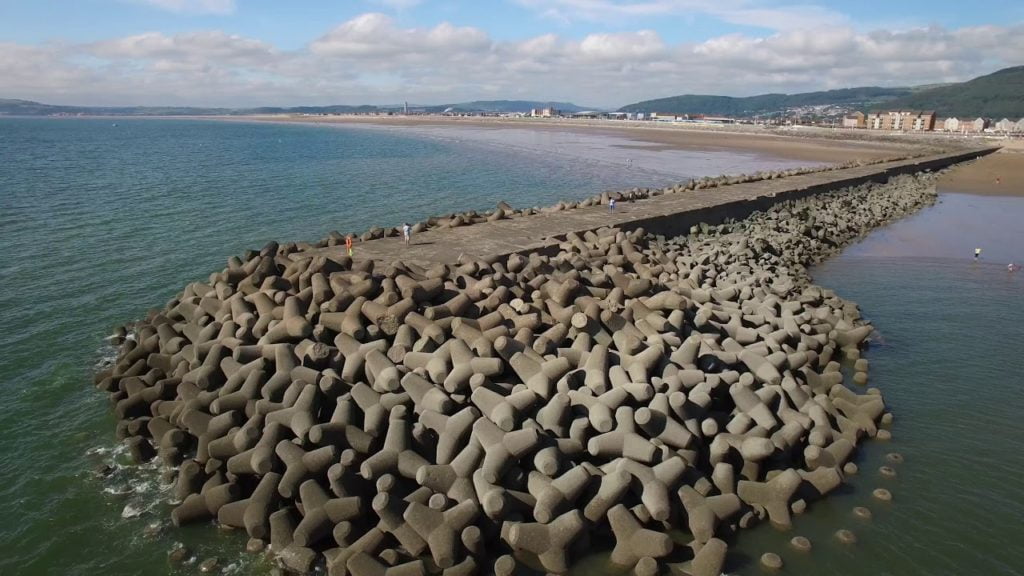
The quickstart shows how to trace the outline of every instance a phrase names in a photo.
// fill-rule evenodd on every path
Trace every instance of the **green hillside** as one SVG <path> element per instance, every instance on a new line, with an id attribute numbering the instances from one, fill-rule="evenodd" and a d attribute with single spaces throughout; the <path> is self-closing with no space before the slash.
<path id="1" fill-rule="evenodd" d="M 684 95 L 640 102 L 619 108 L 623 112 L 651 112 L 681 114 L 696 114 L 744 117 L 774 114 L 788 109 L 809 106 L 832 105 L 854 108 L 862 108 L 879 104 L 910 95 L 914 89 L 904 88 L 860 87 L 789 95 L 785 94 L 766 94 L 748 97 L 737 97 L 702 95 Z"/>
<path id="2" fill-rule="evenodd" d="M 1005 117 L 1013 119 L 1024 117 L 1024 65 L 1000 70 L 994 73 L 962 83 L 926 89 L 884 104 L 888 108 L 902 108 L 920 110 L 934 110 L 940 117 L 984 117 L 998 119 Z"/>

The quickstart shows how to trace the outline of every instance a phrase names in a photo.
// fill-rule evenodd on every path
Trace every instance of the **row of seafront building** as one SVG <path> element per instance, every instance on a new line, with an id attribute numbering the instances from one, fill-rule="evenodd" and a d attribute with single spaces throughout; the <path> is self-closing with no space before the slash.
<path id="1" fill-rule="evenodd" d="M 897 132 L 930 132 L 935 131 L 964 134 L 979 133 L 1024 134 L 1024 118 L 1014 121 L 1007 118 L 994 122 L 987 118 L 939 118 L 934 111 L 919 111 L 897 110 L 865 114 L 858 111 L 843 117 L 842 126 L 846 128 L 863 129 Z M 572 113 L 562 113 L 554 108 L 533 109 L 527 116 L 549 118 L 553 117 L 576 118 L 600 118 L 616 120 L 642 120 L 679 123 L 726 124 L 747 123 L 775 123 L 754 120 L 725 117 L 715 117 L 697 114 L 637 113 L 585 111 Z"/>
<path id="2" fill-rule="evenodd" d="M 720 116 L 713 116 L 701 114 L 688 114 L 628 112 L 591 111 L 563 112 L 551 107 L 545 108 L 534 108 L 525 116 L 541 118 L 604 119 L 615 120 L 646 121 L 654 121 L 680 123 L 685 122 L 715 124 L 728 124 L 743 123 L 742 119 Z"/>
<path id="3" fill-rule="evenodd" d="M 1014 121 L 1007 118 L 994 122 L 986 118 L 938 118 L 934 111 L 916 111 L 899 110 L 866 114 L 855 112 L 846 116 L 843 121 L 843 127 L 887 131 L 907 132 L 912 131 L 940 131 L 956 133 L 980 133 L 988 131 L 1002 133 L 1024 133 L 1024 118 Z"/>

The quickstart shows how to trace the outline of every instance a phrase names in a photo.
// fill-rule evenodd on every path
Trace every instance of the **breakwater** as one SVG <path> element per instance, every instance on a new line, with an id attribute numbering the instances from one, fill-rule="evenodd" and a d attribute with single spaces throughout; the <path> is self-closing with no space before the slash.
<path id="1" fill-rule="evenodd" d="M 869 182 L 883 182 L 891 176 L 938 170 L 994 152 L 997 148 L 984 148 L 924 156 L 822 167 L 763 172 L 749 175 L 700 178 L 662 188 L 639 188 L 599 194 L 576 202 L 563 202 L 543 208 L 514 208 L 504 203 L 489 211 L 456 213 L 431 218 L 411 226 L 415 242 L 410 247 L 402 244 L 400 227 L 390 228 L 374 227 L 355 235 L 355 259 L 372 259 L 384 262 L 399 259 L 407 261 L 453 263 L 461 256 L 476 258 L 552 251 L 570 233 L 580 233 L 608 225 L 631 231 L 639 227 L 656 234 L 676 235 L 699 223 L 715 223 L 744 217 L 758 210 L 765 210 L 780 201 L 803 198 L 819 193 Z M 316 243 L 303 242 L 286 245 L 291 249 L 332 257 L 346 255 L 345 234 L 335 231 Z M 607 208 L 612 197 L 619 202 L 614 212 Z"/>
<path id="2" fill-rule="evenodd" d="M 160 455 L 180 501 L 171 514 L 176 524 L 213 519 L 248 530 L 255 550 L 265 540 L 288 567 L 301 572 L 322 561 L 332 573 L 373 573 L 386 564 L 409 570 L 514 573 L 517 558 L 559 573 L 588 539 L 615 544 L 614 561 L 650 573 L 666 563 L 688 562 L 693 574 L 717 573 L 724 562 L 728 533 L 764 518 L 785 527 L 793 512 L 836 487 L 853 468 L 846 461 L 862 436 L 884 434 L 884 406 L 876 392 L 858 396 L 843 386 L 837 358 L 852 358 L 868 333 L 852 305 L 808 283 L 802 268 L 862 234 L 929 201 L 929 177 L 863 187 L 784 206 L 745 221 L 696 228 L 688 239 L 659 239 L 643 232 L 608 229 L 567 237 L 554 257 L 537 254 L 425 266 L 317 256 L 274 244 L 235 260 L 207 283 L 191 284 L 177 299 L 133 329 L 114 368 L 98 376 L 99 385 L 113 394 L 122 435 L 139 461 Z M 669 525 L 690 527 L 691 546 L 676 546 L 659 529 Z M 866 381 L 866 362 L 860 361 L 853 382 Z"/>

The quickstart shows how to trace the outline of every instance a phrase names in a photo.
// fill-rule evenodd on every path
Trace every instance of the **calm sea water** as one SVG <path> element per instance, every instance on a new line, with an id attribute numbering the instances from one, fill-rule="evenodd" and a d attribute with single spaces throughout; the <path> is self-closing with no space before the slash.
<path id="1" fill-rule="evenodd" d="M 631 148 L 629 164 L 610 144 L 564 136 L 534 143 L 534 135 L 509 134 L 503 142 L 435 131 L 411 136 L 394 130 L 148 120 L 80 120 L 0 119 L 0 434 L 0 574 L 130 574 L 170 572 L 166 552 L 183 542 L 204 558 L 217 555 L 233 573 L 262 572 L 266 567 L 242 555 L 243 535 L 202 526 L 171 530 L 155 473 L 119 466 L 111 479 L 99 479 L 93 472 L 100 466 L 127 462 L 113 437 L 114 422 L 104 397 L 90 386 L 94 364 L 110 353 L 102 339 L 111 327 L 162 305 L 186 283 L 222 268 L 227 257 L 272 240 L 316 240 L 331 230 L 359 230 L 467 208 L 486 209 L 503 199 L 517 206 L 539 205 L 626 186 L 663 184 L 688 177 L 795 165 L 780 159 L 726 154 L 689 156 Z M 785 552 L 780 535 L 762 529 L 740 539 L 738 551 L 753 558 L 769 549 L 783 552 L 794 574 L 1010 574 L 1024 566 L 1020 548 L 1024 493 L 1015 479 L 1022 470 L 1019 376 L 1022 323 L 1021 277 L 1005 274 L 1005 262 L 975 264 L 954 252 L 940 259 L 921 259 L 909 245 L 899 259 L 870 251 L 870 240 L 816 271 L 818 281 L 861 303 L 886 340 L 870 352 L 873 384 L 882 388 L 898 419 L 890 446 L 873 445 L 864 453 L 863 472 L 850 493 L 817 505 L 797 522 L 797 531 L 813 537 L 818 549 L 804 562 Z M 854 526 L 848 510 L 881 481 L 874 472 L 888 450 L 899 450 L 908 458 L 891 484 L 896 498 L 890 507 L 871 505 L 877 516 L 870 526 Z M 992 259 L 1006 231 L 979 223 L 979 235 L 961 242 L 968 254 L 978 243 Z M 983 207 L 967 219 L 978 222 L 1024 208 L 1005 199 L 965 199 Z M 856 529 L 862 541 L 853 551 L 829 545 L 827 535 L 840 526 Z M 921 215 L 947 214 L 962 221 L 965 207 L 949 200 Z M 917 221 L 912 219 L 891 228 L 889 233 Z M 943 227 L 925 222 L 923 232 Z M 899 245 L 889 236 L 880 246 Z"/>

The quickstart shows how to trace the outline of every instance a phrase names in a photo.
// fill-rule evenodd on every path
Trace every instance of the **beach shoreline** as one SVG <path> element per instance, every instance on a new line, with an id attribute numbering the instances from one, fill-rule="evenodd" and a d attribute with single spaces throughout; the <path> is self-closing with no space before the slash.
<path id="1" fill-rule="evenodd" d="M 1024 196 L 1024 143 L 1017 141 L 1011 141 L 998 152 L 972 162 L 956 166 L 941 178 L 937 184 L 939 191 L 989 196 Z"/>
<path id="2" fill-rule="evenodd" d="M 394 116 L 390 117 L 253 115 L 246 116 L 196 117 L 200 119 L 223 121 L 285 123 L 318 125 L 404 128 L 453 127 L 487 130 L 513 129 L 578 133 L 593 136 L 610 136 L 632 140 L 647 150 L 726 151 L 744 151 L 793 160 L 820 163 L 835 163 L 853 160 L 876 160 L 890 157 L 922 154 L 960 146 L 951 142 L 940 146 L 932 142 L 907 139 L 903 141 L 887 140 L 862 134 L 804 128 L 799 131 L 791 128 L 768 129 L 755 126 L 683 126 L 650 122 L 606 121 L 586 121 L 559 119 L 454 117 L 434 116 Z"/>

